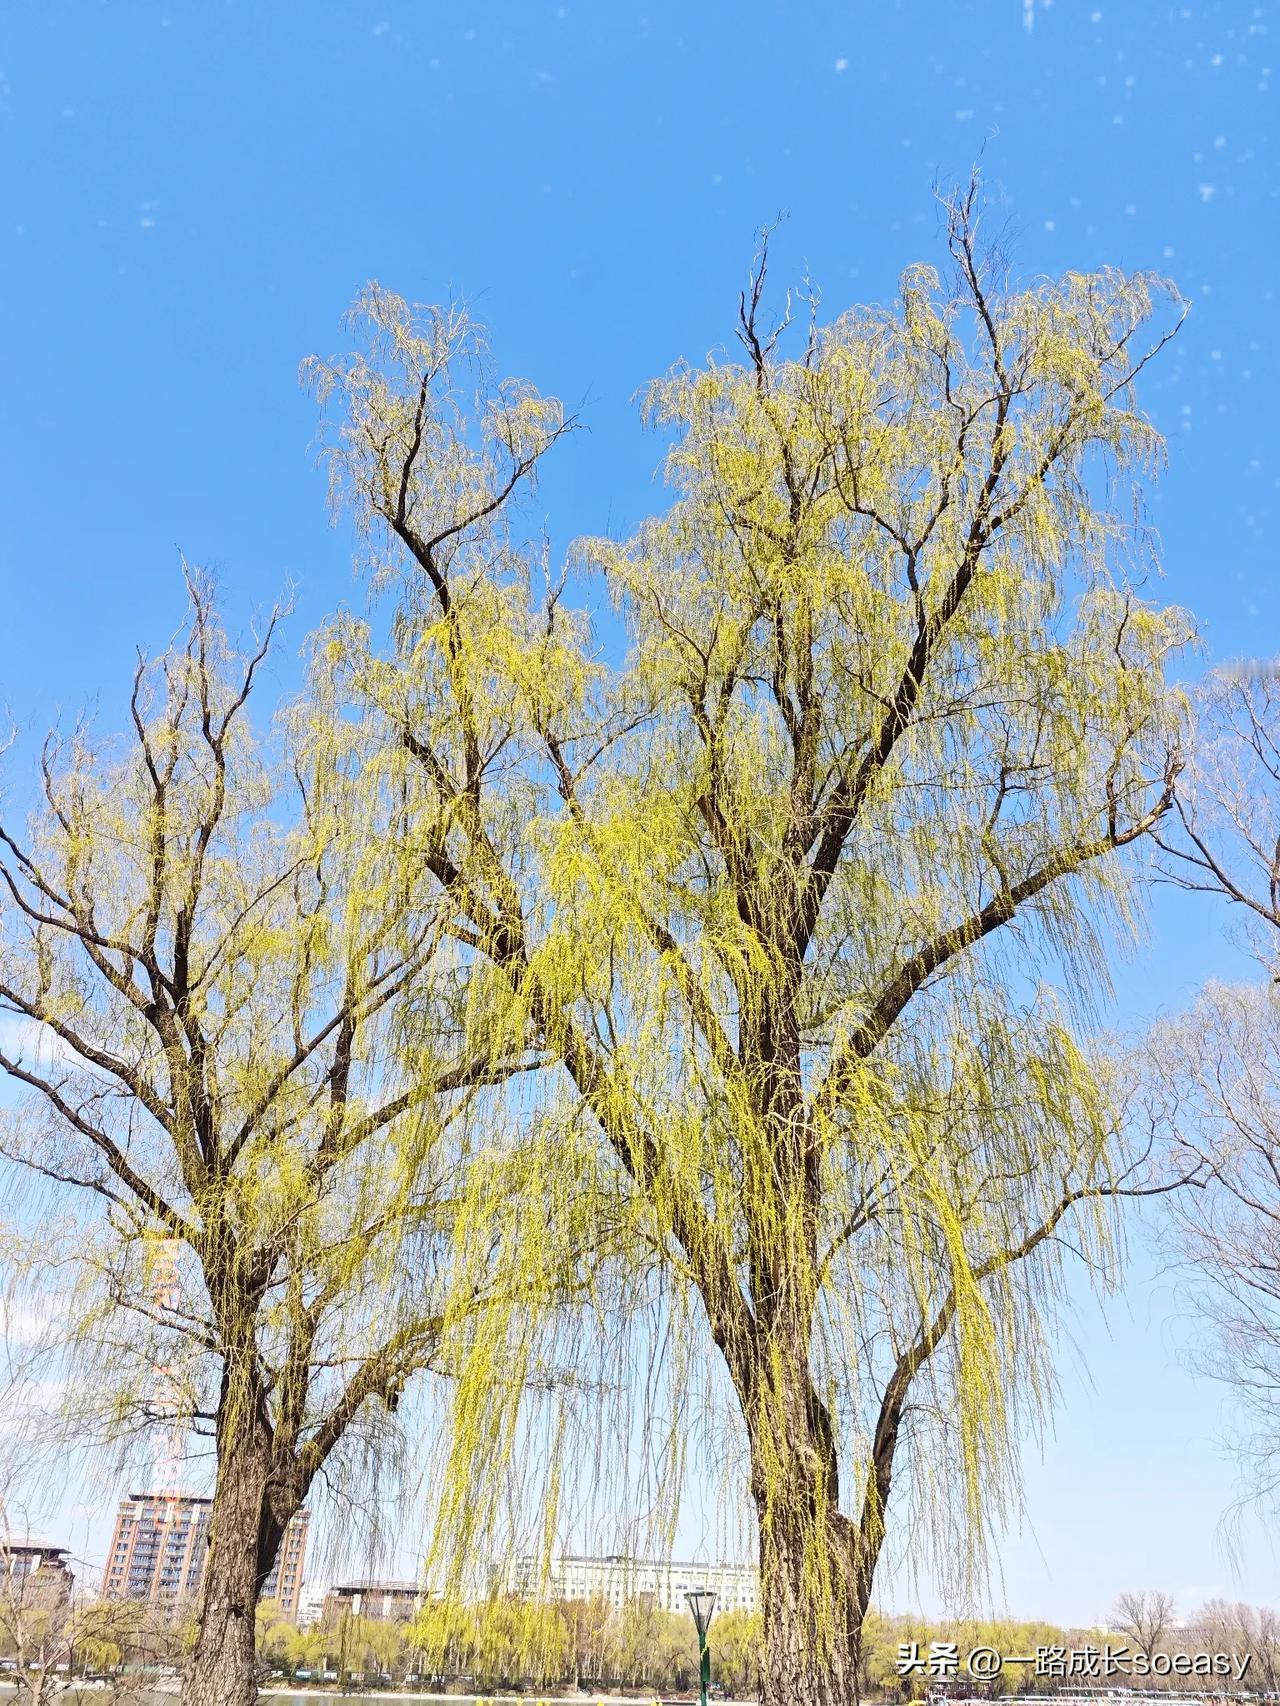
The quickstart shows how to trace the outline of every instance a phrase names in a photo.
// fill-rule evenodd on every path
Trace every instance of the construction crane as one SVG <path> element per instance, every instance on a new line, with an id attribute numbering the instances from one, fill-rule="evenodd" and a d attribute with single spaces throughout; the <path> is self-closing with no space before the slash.
<path id="1" fill-rule="evenodd" d="M 185 1431 L 182 1422 L 184 1392 L 177 1365 L 169 1363 L 156 1363 L 150 1383 L 150 1407 L 155 1418 L 152 1429 L 152 1487 L 157 1495 L 171 1500 L 178 1494 L 181 1465 L 185 1455 Z M 166 1239 L 157 1243 L 152 1253 L 149 1289 L 156 1316 L 160 1318 L 174 1314 L 179 1307 L 181 1294 L 178 1262 L 181 1240 Z"/>

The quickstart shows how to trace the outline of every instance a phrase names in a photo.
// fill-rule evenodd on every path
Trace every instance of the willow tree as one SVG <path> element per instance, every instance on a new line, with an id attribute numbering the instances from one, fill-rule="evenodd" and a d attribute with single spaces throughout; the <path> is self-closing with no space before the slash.
<path id="1" fill-rule="evenodd" d="M 1199 1369 L 1229 1386 L 1236 1401 L 1231 1444 L 1242 1470 L 1242 1497 L 1273 1513 L 1280 1505 L 1280 1082 L 1280 679 L 1274 661 L 1213 672 L 1196 694 L 1196 733 L 1175 815 L 1160 828 L 1158 861 L 1168 879 L 1226 903 L 1237 937 L 1263 974 L 1260 981 L 1209 984 L 1187 1011 L 1158 1022 L 1147 1039 L 1145 1111 L 1177 1171 L 1199 1165 L 1204 1189 L 1173 1203 L 1173 1236 L 1190 1278 L 1189 1296 L 1205 1330 L 1195 1354 Z"/>
<path id="2" fill-rule="evenodd" d="M 10 1571 L 0 1579 L 0 1654 L 7 1660 L 6 1681 L 16 1691 L 12 1698 L 22 1706 L 45 1706 L 67 1693 L 68 1673 L 76 1663 L 88 1670 L 113 1672 L 105 1699 L 117 1704 L 136 1700 L 145 1694 L 147 1676 L 143 1668 L 127 1671 L 122 1664 L 126 1652 L 146 1651 L 141 1611 L 137 1606 L 99 1601 L 55 1606 L 24 1593 Z M 4 1546 L 0 1546 L 0 1570 L 10 1564 Z"/>
<path id="3" fill-rule="evenodd" d="M 407 853 L 422 906 L 448 901 L 468 920 L 484 1008 L 504 1036 L 554 1060 L 539 1081 L 547 1100 L 566 1096 L 627 1188 L 636 1255 L 665 1271 L 670 1308 L 691 1303 L 719 1352 L 746 1447 L 763 1574 L 762 1699 L 774 1706 L 845 1702 L 855 1695 L 858 1642 L 900 1467 L 910 1461 L 936 1517 L 967 1520 L 966 1558 L 1010 1489 L 1019 1405 L 1042 1402 L 1065 1216 L 1085 1254 L 1106 1250 L 1114 1193 L 1143 1188 L 1119 1139 L 1107 1078 L 1088 1058 L 1090 1001 L 1104 985 L 1106 936 L 1133 923 L 1124 851 L 1149 834 L 1173 801 L 1180 708 L 1163 674 L 1189 623 L 1140 595 L 1149 562 L 1130 498 L 1161 446 L 1133 398 L 1136 374 L 1174 325 L 1143 335 L 1173 294 L 1155 278 L 1108 271 L 1007 289 L 979 251 L 973 194 L 951 209 L 948 282 L 924 265 L 907 271 L 893 307 L 854 309 L 802 337 L 763 324 L 763 257 L 739 310 L 743 357 L 680 367 L 649 392 L 649 416 L 668 434 L 672 506 L 624 542 L 586 542 L 577 563 L 602 575 L 631 643 L 616 669 L 561 584 L 538 594 L 539 555 L 515 504 L 566 425 L 558 406 L 524 385 L 487 390 L 466 319 L 370 289 L 356 307 L 364 353 L 310 366 L 331 413 L 331 469 L 376 569 L 400 587 L 391 647 L 380 651 L 361 622 L 335 623 L 325 655 L 333 683 L 366 711 L 369 749 L 417 802 Z"/>
<path id="4" fill-rule="evenodd" d="M 62 1295 L 72 1444 L 160 1429 L 194 1452 L 199 1434 L 213 1435 L 213 1499 L 195 1642 L 182 1691 L 188 1706 L 228 1706 L 254 1698 L 254 1609 L 286 1528 L 321 1472 L 342 1486 L 380 1461 L 405 1387 L 422 1369 L 447 1369 L 490 1296 L 507 1289 L 500 1214 L 485 1215 L 486 1196 L 527 1200 L 512 1184 L 518 1144 L 481 1167 L 485 1088 L 528 1063 L 460 1024 L 450 906 L 406 905 L 395 801 L 361 789 L 337 728 L 303 704 L 258 747 L 247 712 L 275 621 L 249 656 L 229 647 L 198 584 L 184 639 L 162 657 L 138 665 L 123 746 L 95 745 L 85 731 L 46 747 L 30 833 L 1 827 L 0 1069 L 29 1097 L 0 1124 L 7 1185 L 22 1175 L 42 1187 L 17 1213 L 30 1232 L 30 1261 L 76 1280 Z M 485 1249 L 462 1264 L 451 1254 L 468 1211 L 485 1222 Z M 520 1285 L 527 1287 L 549 1239 L 524 1231 Z"/>

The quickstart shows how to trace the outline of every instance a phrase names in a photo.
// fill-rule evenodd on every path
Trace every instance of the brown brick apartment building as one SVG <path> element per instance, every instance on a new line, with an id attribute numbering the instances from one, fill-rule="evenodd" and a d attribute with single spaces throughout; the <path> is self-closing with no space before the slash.
<path id="1" fill-rule="evenodd" d="M 212 1499 L 189 1494 L 135 1493 L 121 1501 L 103 1581 L 104 1598 L 143 1601 L 168 1608 L 198 1596 L 205 1562 Z M 277 1599 L 288 1616 L 296 1620 L 303 1576 L 309 1518 L 305 1510 L 292 1519 L 282 1541 L 278 1561 L 263 1589 L 263 1598 Z"/>

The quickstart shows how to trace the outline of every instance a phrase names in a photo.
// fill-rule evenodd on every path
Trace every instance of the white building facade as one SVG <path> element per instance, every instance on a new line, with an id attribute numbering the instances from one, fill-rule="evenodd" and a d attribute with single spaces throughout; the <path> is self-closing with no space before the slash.
<path id="1" fill-rule="evenodd" d="M 321 1621 L 324 1602 L 328 1589 L 325 1585 L 304 1583 L 299 1596 L 298 1617 L 298 1626 L 303 1629 L 310 1628 Z"/>
<path id="2" fill-rule="evenodd" d="M 598 1557 L 565 1554 L 552 1559 L 545 1577 L 538 1560 L 527 1557 L 516 1560 L 512 1583 L 514 1590 L 530 1598 L 578 1600 L 604 1599 L 615 1610 L 636 1599 L 645 1599 L 664 1611 L 687 1612 L 687 1593 L 712 1590 L 716 1595 L 716 1614 L 732 1610 L 754 1613 L 759 1607 L 759 1575 L 755 1566 L 729 1563 L 701 1563 L 639 1559 L 618 1555 Z"/>

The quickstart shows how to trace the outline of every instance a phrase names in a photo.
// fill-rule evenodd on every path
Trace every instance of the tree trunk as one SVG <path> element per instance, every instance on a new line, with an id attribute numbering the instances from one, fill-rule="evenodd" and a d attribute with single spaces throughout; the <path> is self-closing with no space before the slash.
<path id="1" fill-rule="evenodd" d="M 185 1706 L 253 1706 L 258 1698 L 256 1675 L 255 1626 L 257 1576 L 255 1551 L 251 1544 L 246 1555 L 239 1547 L 225 1544 L 211 1549 L 206 1564 L 196 1643 L 189 1657 L 181 1697 Z"/>
<path id="2" fill-rule="evenodd" d="M 761 1546 L 763 1640 L 760 1661 L 760 1706 L 857 1706 L 857 1635 L 861 1619 L 855 1615 L 850 1556 L 854 1529 L 838 1512 L 826 1523 L 827 1585 L 819 1586 L 812 1577 L 812 1538 L 774 1522 L 772 1534 Z"/>
<path id="3" fill-rule="evenodd" d="M 253 1706 L 258 1698 L 256 1671 L 255 1618 L 258 1596 L 276 1558 L 288 1515 L 282 1516 L 275 1499 L 269 1499 L 272 1462 L 270 1443 L 261 1427 L 252 1425 L 218 1440 L 218 1470 L 199 1608 L 197 1640 L 187 1663 L 181 1697 L 184 1706 Z"/>
<path id="4" fill-rule="evenodd" d="M 829 1416 L 804 1371 L 781 1392 L 776 1387 L 751 1428 L 752 1490 L 759 1524 L 763 1636 L 760 1663 L 760 1706 L 857 1706 L 861 1627 L 869 1598 L 870 1573 L 857 1567 L 861 1551 L 858 1526 L 838 1510 L 839 1481 L 836 1445 Z"/>

